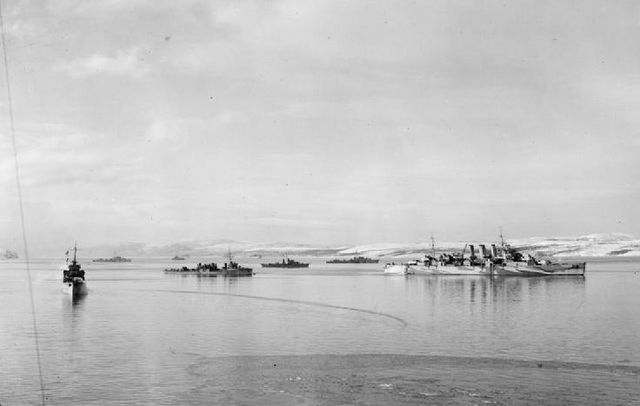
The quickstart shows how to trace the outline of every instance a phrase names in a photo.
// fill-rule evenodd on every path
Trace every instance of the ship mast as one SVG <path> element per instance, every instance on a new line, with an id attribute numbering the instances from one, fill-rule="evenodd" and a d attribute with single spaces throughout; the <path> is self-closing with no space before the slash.
<path id="1" fill-rule="evenodd" d="M 436 257 L 435 248 L 435 242 L 433 234 L 432 233 L 431 238 L 430 236 L 431 242 L 432 254 L 434 258 Z"/>
<path id="2" fill-rule="evenodd" d="M 229 260 L 231 262 L 233 260 L 233 256 L 231 252 L 229 247 L 228 246 L 228 251 L 226 256 Z"/>

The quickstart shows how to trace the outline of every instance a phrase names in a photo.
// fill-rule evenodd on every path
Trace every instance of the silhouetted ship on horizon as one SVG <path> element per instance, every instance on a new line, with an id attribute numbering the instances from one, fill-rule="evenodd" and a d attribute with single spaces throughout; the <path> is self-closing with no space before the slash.
<path id="1" fill-rule="evenodd" d="M 115 256 L 110 258 L 98 258 L 91 261 L 94 262 L 101 262 L 118 263 L 122 263 L 129 262 L 133 261 L 131 259 L 122 257 L 118 255 Z"/>
<path id="2" fill-rule="evenodd" d="M 9 249 L 6 249 L 2 255 L 2 259 L 17 259 L 19 258 L 17 252 L 14 251 Z"/>
<path id="3" fill-rule="evenodd" d="M 307 268 L 309 267 L 309 263 L 304 263 L 300 262 L 287 258 L 285 260 L 284 258 L 281 262 L 267 263 L 262 263 L 261 266 L 265 268 Z"/>
<path id="4" fill-rule="evenodd" d="M 334 259 L 326 261 L 326 263 L 331 264 L 359 264 L 374 263 L 378 263 L 379 261 L 378 259 L 374 259 L 362 256 L 357 256 L 347 259 Z"/>

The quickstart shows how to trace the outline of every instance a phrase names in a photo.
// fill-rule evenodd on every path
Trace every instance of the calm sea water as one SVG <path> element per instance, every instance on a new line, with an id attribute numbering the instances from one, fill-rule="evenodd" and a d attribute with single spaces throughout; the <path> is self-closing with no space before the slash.
<path id="1" fill-rule="evenodd" d="M 319 354 L 395 354 L 501 358 L 520 360 L 547 360 L 640 366 L 640 260 L 589 262 L 586 277 L 536 278 L 441 277 L 383 275 L 381 265 L 328 265 L 317 259 L 308 270 L 265 270 L 254 264 L 255 277 L 230 279 L 163 274 L 162 269 L 177 264 L 162 260 L 136 259 L 128 264 L 101 264 L 81 261 L 87 272 L 89 295 L 76 302 L 62 292 L 61 265 L 58 261 L 38 260 L 31 265 L 42 365 L 47 397 L 50 404 L 148 403 L 175 395 L 190 378 L 189 369 L 201 357 Z M 0 405 L 39 403 L 39 387 L 28 286 L 23 263 L 2 260 L 0 270 Z"/>

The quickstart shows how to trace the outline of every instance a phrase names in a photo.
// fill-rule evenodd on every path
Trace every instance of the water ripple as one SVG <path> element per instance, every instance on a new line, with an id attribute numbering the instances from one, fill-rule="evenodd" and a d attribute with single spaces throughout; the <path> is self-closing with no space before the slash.
<path id="1" fill-rule="evenodd" d="M 408 324 L 404 319 L 390 314 L 376 311 L 345 306 L 335 305 L 319 302 L 298 300 L 259 296 L 249 295 L 218 292 L 208 292 L 179 290 L 167 290 L 159 289 L 147 290 L 138 290 L 140 291 L 173 293 L 194 294 L 206 295 L 227 296 L 258 300 L 279 302 L 300 304 L 310 306 L 329 308 L 344 310 L 374 315 L 391 319 L 401 324 L 404 329 Z"/>

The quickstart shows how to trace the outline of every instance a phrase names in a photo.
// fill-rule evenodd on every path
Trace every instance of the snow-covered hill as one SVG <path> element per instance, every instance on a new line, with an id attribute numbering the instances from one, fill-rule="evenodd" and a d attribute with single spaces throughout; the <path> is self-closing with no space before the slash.
<path id="1" fill-rule="evenodd" d="M 634 239 L 632 235 L 617 233 L 611 233 L 607 234 L 591 234 L 573 238 L 569 237 L 549 238 L 532 238 L 511 241 L 513 245 L 524 250 L 550 256 L 589 256 L 593 257 L 608 256 L 640 256 L 640 239 Z"/>
<path id="2" fill-rule="evenodd" d="M 230 251 L 237 255 L 260 256 L 280 256 L 284 255 L 312 257 L 349 257 L 355 255 L 363 255 L 371 257 L 406 258 L 420 256 L 431 251 L 431 242 L 399 243 L 380 243 L 352 246 L 324 246 L 282 242 L 264 243 L 224 240 L 214 241 L 190 241 L 178 242 L 166 245 L 148 245 L 140 243 L 134 243 L 86 248 L 83 254 L 89 256 L 108 256 L 116 253 L 123 256 L 152 257 L 180 255 L 201 256 L 220 256 Z M 610 233 L 608 234 L 593 234 L 576 237 L 536 237 L 520 239 L 512 239 L 506 242 L 523 251 L 540 256 L 592 256 L 596 257 L 617 256 L 640 256 L 640 240 L 626 234 Z M 470 241 L 448 242 L 436 241 L 436 252 L 462 250 L 467 243 L 475 245 L 497 243 L 497 241 Z"/>
<path id="3" fill-rule="evenodd" d="M 610 256 L 640 256 L 640 241 L 627 234 L 612 233 L 608 234 L 593 234 L 576 237 L 537 237 L 509 240 L 508 243 L 524 252 L 530 253 L 539 256 L 557 257 L 566 256 L 603 257 Z M 430 242 L 408 244 L 375 244 L 359 246 L 340 251 L 343 255 L 357 252 L 368 255 L 403 257 L 430 252 Z M 467 243 L 476 245 L 483 244 L 488 246 L 493 243 L 498 244 L 498 241 L 471 241 L 467 242 L 436 242 L 436 252 L 462 250 Z"/>

